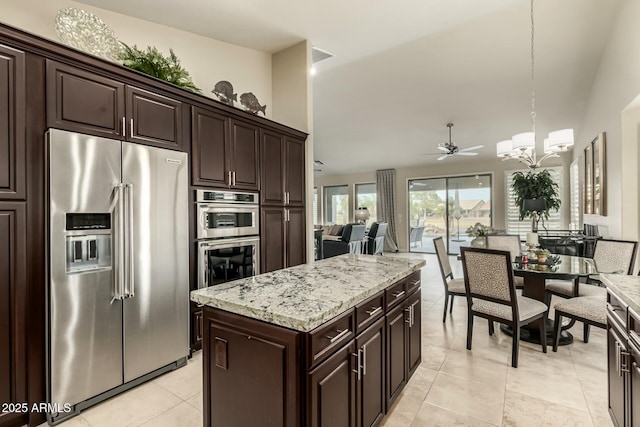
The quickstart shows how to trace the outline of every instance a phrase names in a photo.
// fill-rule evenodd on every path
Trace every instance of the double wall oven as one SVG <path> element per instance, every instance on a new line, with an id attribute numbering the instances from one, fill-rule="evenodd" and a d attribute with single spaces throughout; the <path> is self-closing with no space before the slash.
<path id="1" fill-rule="evenodd" d="M 198 265 L 198 287 L 202 288 L 258 274 L 260 270 L 259 263 L 259 250 L 260 246 L 259 235 L 259 210 L 258 193 L 211 190 L 196 190 Z"/>

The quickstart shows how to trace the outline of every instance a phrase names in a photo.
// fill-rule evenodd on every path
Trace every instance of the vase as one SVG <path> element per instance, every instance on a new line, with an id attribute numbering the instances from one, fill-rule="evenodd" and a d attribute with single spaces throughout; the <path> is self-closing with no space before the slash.
<path id="1" fill-rule="evenodd" d="M 475 237 L 470 243 L 472 247 L 479 248 L 485 248 L 486 246 L 486 240 L 484 236 L 477 236 L 479 237 Z"/>
<path id="2" fill-rule="evenodd" d="M 538 263 L 542 264 L 546 263 L 547 259 L 547 257 L 545 256 L 538 256 L 537 259 Z"/>

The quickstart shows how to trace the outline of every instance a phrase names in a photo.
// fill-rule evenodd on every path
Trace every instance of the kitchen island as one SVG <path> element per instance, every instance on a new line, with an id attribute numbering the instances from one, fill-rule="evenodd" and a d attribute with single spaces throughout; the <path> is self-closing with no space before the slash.
<path id="1" fill-rule="evenodd" d="M 204 305 L 203 362 L 204 426 L 267 426 L 308 427 L 377 426 L 421 361 L 420 292 L 420 269 L 425 263 L 424 259 L 353 255 L 344 255 L 191 292 L 192 301 Z"/>

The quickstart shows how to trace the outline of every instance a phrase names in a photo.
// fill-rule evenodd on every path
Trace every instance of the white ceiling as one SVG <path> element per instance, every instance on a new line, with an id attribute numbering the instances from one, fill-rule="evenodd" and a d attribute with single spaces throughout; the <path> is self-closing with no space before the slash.
<path id="1" fill-rule="evenodd" d="M 80 2 L 185 30 L 234 44 L 273 53 L 306 39 L 315 46 L 334 53 L 336 57 L 317 64 L 318 73 L 314 78 L 314 131 L 315 157 L 325 163 L 322 174 L 371 171 L 382 168 L 412 166 L 434 162 L 437 156 L 423 156 L 448 138 L 446 122 L 453 121 L 453 140 L 462 148 L 479 144 L 485 145 L 479 157 L 449 158 L 446 163 L 495 159 L 495 142 L 530 129 L 530 4 L 528 0 L 401 0 L 381 2 L 358 0 L 236 0 L 232 1 L 186 0 L 179 2 L 163 0 L 83 0 Z M 568 127 L 579 128 L 594 79 L 620 0 L 537 0 L 535 4 L 536 45 L 536 127 L 538 135 L 545 135 L 551 130 Z"/>

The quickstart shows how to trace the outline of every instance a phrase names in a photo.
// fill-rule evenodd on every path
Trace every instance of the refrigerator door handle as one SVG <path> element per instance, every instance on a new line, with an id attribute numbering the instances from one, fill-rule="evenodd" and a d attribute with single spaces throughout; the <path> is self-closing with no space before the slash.
<path id="1" fill-rule="evenodd" d="M 116 204 L 114 208 L 117 209 L 118 220 L 116 229 L 115 230 L 116 246 L 115 244 L 116 254 L 115 260 L 116 264 L 115 269 L 116 274 L 114 274 L 111 305 L 115 300 L 122 300 L 124 297 L 124 291 L 125 271 L 124 267 L 125 253 L 125 238 L 124 215 L 124 184 L 117 184 L 114 189 L 116 193 Z"/>
<path id="2" fill-rule="evenodd" d="M 126 235 L 127 257 L 126 261 L 127 263 L 127 272 L 125 293 L 124 297 L 129 298 L 134 297 L 135 293 L 134 276 L 135 269 L 134 254 L 134 222 L 133 191 L 133 184 L 125 184 L 125 188 L 127 209 L 127 228 Z"/>

